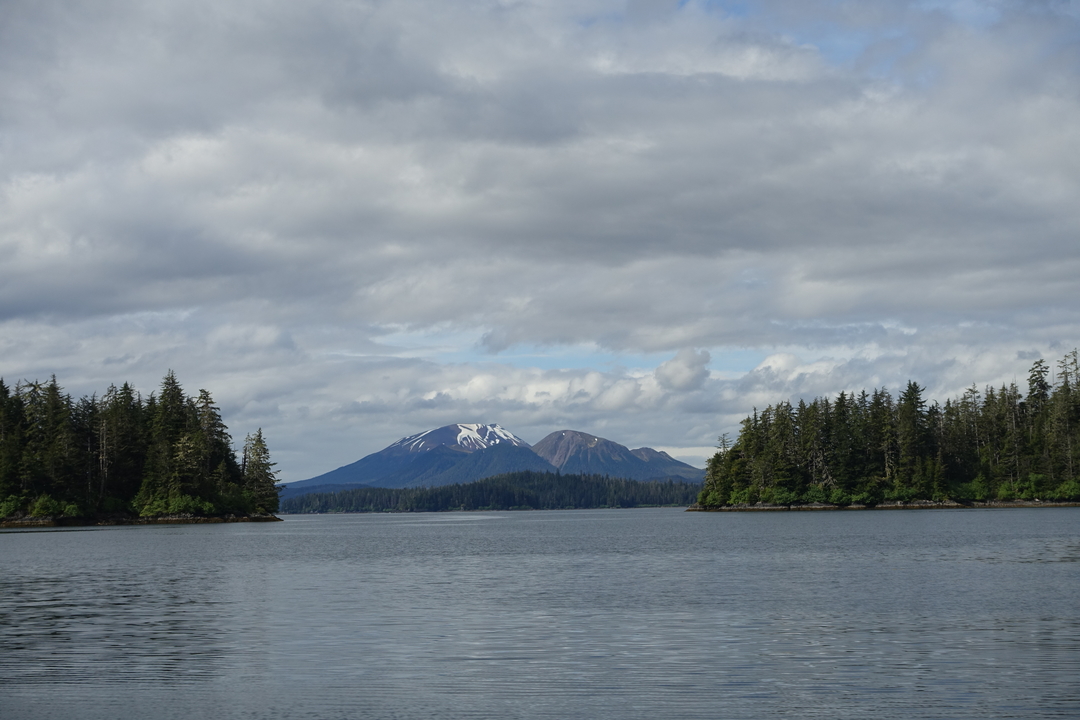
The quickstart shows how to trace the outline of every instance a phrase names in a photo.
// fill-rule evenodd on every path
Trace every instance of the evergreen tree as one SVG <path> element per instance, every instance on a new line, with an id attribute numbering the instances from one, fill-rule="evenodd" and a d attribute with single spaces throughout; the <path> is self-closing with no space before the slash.
<path id="1" fill-rule="evenodd" d="M 279 491 L 275 484 L 277 471 L 272 469 L 276 463 L 270 462 L 270 455 L 260 428 L 255 434 L 247 436 L 243 450 L 242 473 L 242 485 L 244 492 L 250 499 L 257 513 L 272 513 L 277 511 L 279 506 Z"/>
<path id="2" fill-rule="evenodd" d="M 20 468 L 20 492 L 30 497 L 44 496 L 56 499 L 72 499 L 76 475 L 75 438 L 72 425 L 70 397 L 65 396 L 54 375 L 48 384 L 28 383 L 16 387 L 22 399 L 25 422 L 24 439 Z"/>
<path id="3" fill-rule="evenodd" d="M 141 512 L 167 511 L 171 504 L 179 502 L 190 484 L 190 471 L 192 465 L 188 443 L 181 445 L 181 440 L 187 432 L 191 413 L 182 388 L 173 371 L 169 370 L 163 380 L 150 417 L 149 442 L 142 485 L 136 500 L 137 509 Z"/>
<path id="4" fill-rule="evenodd" d="M 896 410 L 897 471 L 893 478 L 893 490 L 897 497 L 905 499 L 905 495 L 927 496 L 927 489 L 924 474 L 925 465 L 924 460 L 927 448 L 927 434 L 925 410 L 926 404 L 922 397 L 923 389 L 917 383 L 909 381 L 899 398 Z"/>
<path id="5" fill-rule="evenodd" d="M 84 513 L 96 510 L 100 501 L 97 493 L 100 449 L 99 437 L 97 431 L 99 407 L 95 396 L 82 397 L 72 405 L 71 420 L 74 439 L 74 472 L 72 494 L 78 497 L 78 504 Z"/>
<path id="6" fill-rule="evenodd" d="M 141 398 L 128 383 L 124 383 L 119 389 L 111 385 L 101 399 L 98 420 L 99 469 L 97 494 L 103 504 L 107 498 L 113 498 L 115 502 L 109 504 L 114 510 L 122 506 L 124 499 L 129 499 L 137 493 L 142 483 L 148 447 L 147 419 Z"/>

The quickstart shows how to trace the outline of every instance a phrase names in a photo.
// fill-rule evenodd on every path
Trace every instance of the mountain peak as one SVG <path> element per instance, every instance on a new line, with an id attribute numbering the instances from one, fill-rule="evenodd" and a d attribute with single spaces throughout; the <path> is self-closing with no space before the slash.
<path id="1" fill-rule="evenodd" d="M 420 433 L 401 439 L 387 448 L 382 452 L 401 453 L 413 453 L 426 452 L 440 446 L 457 447 L 469 453 L 499 444 L 507 444 L 519 447 L 529 447 L 528 443 L 497 424 L 456 423 Z"/>
<path id="2" fill-rule="evenodd" d="M 613 457 L 621 460 L 630 454 L 628 449 L 610 441 L 591 434 L 567 429 L 551 433 L 533 447 L 533 451 L 557 467 L 563 468 L 569 463 L 576 468 L 575 459 L 581 462 L 587 462 L 586 458 L 602 457 L 606 459 Z"/>
<path id="3" fill-rule="evenodd" d="M 633 455 L 647 462 L 659 460 L 677 462 L 671 455 L 664 451 L 658 451 L 649 447 L 641 447 L 630 451 Z"/>
<path id="4" fill-rule="evenodd" d="M 612 441 L 587 433 L 567 429 L 553 432 L 531 447 L 534 452 L 565 473 L 603 474 L 640 480 L 674 476 L 697 480 L 703 475 L 702 471 L 672 458 L 666 453 L 649 448 L 630 449 Z"/>

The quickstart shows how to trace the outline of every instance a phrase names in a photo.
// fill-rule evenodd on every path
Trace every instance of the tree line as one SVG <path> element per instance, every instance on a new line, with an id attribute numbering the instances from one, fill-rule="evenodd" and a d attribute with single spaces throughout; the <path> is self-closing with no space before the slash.
<path id="1" fill-rule="evenodd" d="M 1056 374 L 1044 360 L 1036 361 L 1029 372 L 1026 396 L 1013 384 L 981 390 L 974 386 L 942 405 L 924 399 L 925 389 L 911 380 L 895 399 L 885 388 L 810 401 L 780 402 L 744 419 L 737 439 L 732 443 L 723 435 L 718 451 L 707 463 L 706 478 L 697 502 L 706 508 L 762 502 L 783 505 L 802 503 L 861 504 L 918 500 L 1080 500 L 1080 370 L 1075 349 L 1056 364 Z"/>
<path id="2" fill-rule="evenodd" d="M 386 488 L 360 488 L 324 493 L 314 493 L 283 499 L 280 510 L 285 513 L 430 512 L 456 510 L 520 510 L 610 508 L 627 508 L 643 506 L 686 506 L 693 502 L 702 486 L 698 483 L 667 481 L 636 481 L 605 476 L 549 473 L 524 471 L 499 475 L 469 483 L 423 488 L 390 489 Z"/>
<path id="3" fill-rule="evenodd" d="M 74 399 L 63 391 L 54 375 L 49 382 L 20 382 L 10 389 L 0 378 L 0 516 L 95 516 L 113 514 L 152 516 L 183 514 L 205 515 L 274 513 L 279 508 L 276 475 L 261 429 L 247 437 L 238 458 L 231 437 L 209 392 L 201 389 L 196 397 L 187 396 L 171 370 L 156 393 L 144 399 L 129 383 L 109 387 L 104 394 Z"/>

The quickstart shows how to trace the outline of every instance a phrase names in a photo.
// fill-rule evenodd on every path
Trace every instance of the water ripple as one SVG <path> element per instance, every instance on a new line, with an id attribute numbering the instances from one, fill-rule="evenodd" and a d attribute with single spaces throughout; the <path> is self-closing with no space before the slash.
<path id="1" fill-rule="evenodd" d="M 285 523 L 0 534 L 0 718 L 277 718 L 1059 718 L 1080 716 L 1080 622 L 1075 611 L 1080 583 L 1078 509 L 1062 511 L 702 515 L 665 510 L 290 518 Z"/>

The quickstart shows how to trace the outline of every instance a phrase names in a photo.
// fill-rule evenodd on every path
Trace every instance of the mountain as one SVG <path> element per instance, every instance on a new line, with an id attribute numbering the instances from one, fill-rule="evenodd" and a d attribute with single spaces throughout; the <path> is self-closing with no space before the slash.
<path id="1" fill-rule="evenodd" d="M 533 451 L 564 473 L 605 475 L 638 480 L 671 477 L 675 477 L 699 481 L 703 478 L 703 471 L 676 460 L 666 453 L 647 448 L 633 450 L 612 441 L 589 434 L 571 430 L 562 430 L 550 434 L 532 447 Z"/>
<path id="2" fill-rule="evenodd" d="M 559 470 L 528 448 L 501 443 L 461 456 L 460 452 L 443 447 L 428 453 L 428 457 L 405 468 L 397 474 L 382 479 L 379 483 L 380 487 L 399 488 L 434 487 L 453 484 L 467 483 L 501 474 L 527 471 L 555 473 Z M 420 463 L 426 463 L 428 458 L 444 451 L 451 463 L 431 463 L 420 472 Z M 448 457 L 452 452 L 459 457 Z"/>
<path id="3" fill-rule="evenodd" d="M 396 484 L 391 487 L 404 487 L 412 473 L 436 475 L 454 466 L 450 459 L 460 460 L 474 452 L 501 445 L 528 449 L 528 443 L 496 424 L 453 424 L 404 438 L 379 451 L 350 464 L 309 479 L 288 484 L 290 490 L 342 484 L 357 485 L 384 486 L 383 479 L 392 479 Z M 426 457 L 438 448 L 438 455 Z"/>
<path id="4" fill-rule="evenodd" d="M 362 487 L 401 488 L 433 487 L 470 482 L 501 474 L 527 471 L 545 473 L 590 474 L 637 480 L 675 478 L 700 482 L 705 472 L 650 448 L 629 449 L 617 443 L 585 433 L 569 430 L 552 433 L 534 447 L 498 425 L 454 424 L 406 437 L 379 451 L 350 464 L 313 478 L 288 484 L 284 497 Z"/>
<path id="5" fill-rule="evenodd" d="M 649 477 L 664 477 L 683 478 L 696 481 L 702 481 L 704 477 L 704 470 L 693 467 L 672 457 L 668 453 L 647 447 L 630 450 L 634 456 L 646 462 L 654 473 Z"/>
<path id="6" fill-rule="evenodd" d="M 425 451 L 421 450 L 416 458 L 403 468 L 380 478 L 372 484 L 384 488 L 398 488 L 428 485 L 430 480 L 437 478 L 450 470 L 469 456 L 470 452 L 457 445 L 436 445 Z"/>

